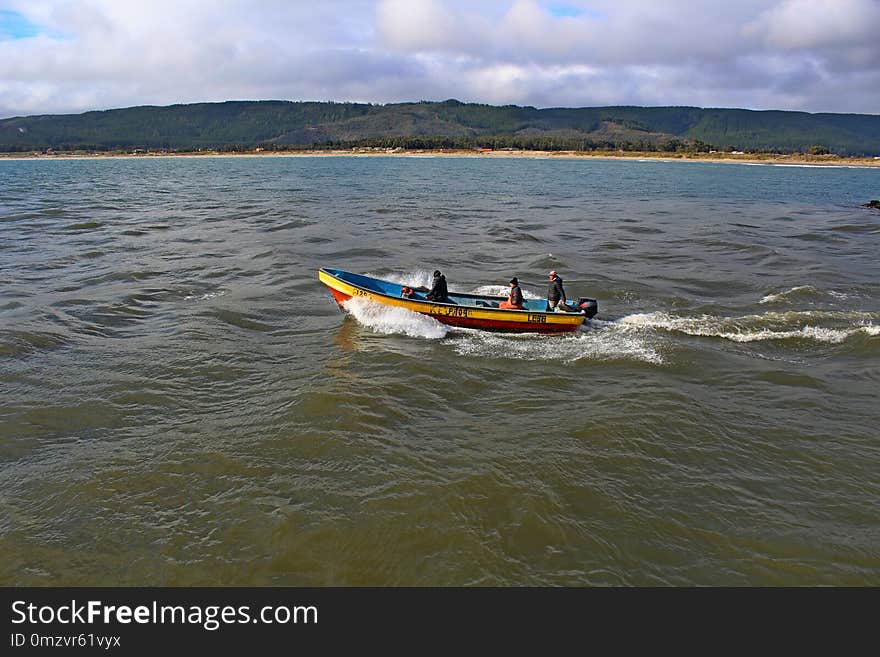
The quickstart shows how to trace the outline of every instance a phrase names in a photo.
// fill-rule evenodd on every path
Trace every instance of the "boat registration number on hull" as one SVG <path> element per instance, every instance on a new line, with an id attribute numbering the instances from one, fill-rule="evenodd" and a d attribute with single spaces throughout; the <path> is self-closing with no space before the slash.
<path id="1" fill-rule="evenodd" d="M 450 317 L 469 317 L 469 309 L 462 307 L 457 307 L 433 306 L 431 309 L 431 314 Z"/>
<path id="2" fill-rule="evenodd" d="M 547 320 L 546 315 L 538 314 L 533 314 L 529 313 L 527 322 L 532 323 L 537 323 L 546 324 Z"/>

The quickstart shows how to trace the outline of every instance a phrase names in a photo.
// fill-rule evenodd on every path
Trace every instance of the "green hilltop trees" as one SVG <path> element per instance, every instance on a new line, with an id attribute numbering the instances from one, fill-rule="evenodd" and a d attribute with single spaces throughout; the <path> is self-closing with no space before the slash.
<path id="1" fill-rule="evenodd" d="M 880 156 L 880 116 L 684 107 L 649 107 L 545 108 L 490 105 L 449 101 L 388 104 L 268 101 L 236 101 L 155 107 L 148 106 L 64 115 L 17 117 L 0 120 L 0 151 L 161 149 L 175 151 L 196 151 L 202 149 L 264 149 L 373 147 L 400 148 L 500 148 L 585 151 L 607 149 L 677 152 L 704 152 L 712 150 Z"/>

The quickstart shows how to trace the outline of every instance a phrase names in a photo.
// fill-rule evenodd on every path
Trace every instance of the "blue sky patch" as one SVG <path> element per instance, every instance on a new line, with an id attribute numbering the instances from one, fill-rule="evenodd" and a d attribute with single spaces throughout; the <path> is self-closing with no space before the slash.
<path id="1" fill-rule="evenodd" d="M 38 34 L 39 30 L 37 26 L 31 23 L 23 16 L 17 12 L 6 10 L 0 10 L 0 39 L 18 39 L 32 37 Z"/>
<path id="2" fill-rule="evenodd" d="M 596 19 L 604 18 L 603 14 L 596 10 L 591 9 L 587 7 L 580 7 L 561 3 L 559 4 L 550 4 L 546 6 L 547 11 L 555 17 L 562 17 L 575 18 L 584 16 L 589 18 Z"/>

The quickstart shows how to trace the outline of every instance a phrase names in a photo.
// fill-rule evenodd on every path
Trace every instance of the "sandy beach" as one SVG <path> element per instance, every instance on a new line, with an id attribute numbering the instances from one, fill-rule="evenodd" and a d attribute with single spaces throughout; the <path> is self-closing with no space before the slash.
<path id="1" fill-rule="evenodd" d="M 827 155 L 731 153 L 684 153 L 613 151 L 549 151 L 502 149 L 498 150 L 482 149 L 423 149 L 415 150 L 368 148 L 346 149 L 311 149 L 280 151 L 256 150 L 239 152 L 210 150 L 180 153 L 165 151 L 121 152 L 94 152 L 0 153 L 0 159 L 49 159 L 54 160 L 83 159 L 171 157 L 180 158 L 225 157 L 452 157 L 494 158 L 567 159 L 607 159 L 703 162 L 826 167 L 880 167 L 880 157 L 843 157 L 835 155 Z"/>

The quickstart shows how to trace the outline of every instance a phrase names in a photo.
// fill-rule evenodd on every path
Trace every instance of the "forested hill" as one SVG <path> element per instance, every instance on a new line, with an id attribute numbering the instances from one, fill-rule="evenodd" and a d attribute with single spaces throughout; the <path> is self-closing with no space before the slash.
<path id="1" fill-rule="evenodd" d="M 787 112 L 683 107 L 650 107 L 546 108 L 468 104 L 449 99 L 443 102 L 422 102 L 379 105 L 352 103 L 265 101 L 236 101 L 155 107 L 149 106 L 65 115 L 19 117 L 0 120 L 0 151 L 154 149 L 182 151 L 221 149 L 376 146 L 414 148 L 515 148 L 557 150 L 588 150 L 610 148 L 632 150 L 733 150 L 788 153 L 829 152 L 841 155 L 880 156 L 880 115 Z"/>

